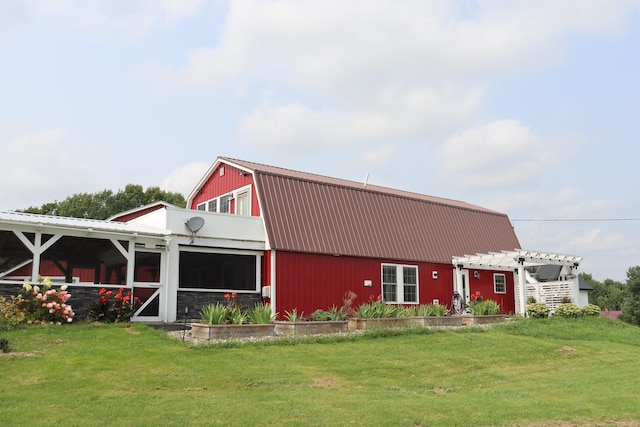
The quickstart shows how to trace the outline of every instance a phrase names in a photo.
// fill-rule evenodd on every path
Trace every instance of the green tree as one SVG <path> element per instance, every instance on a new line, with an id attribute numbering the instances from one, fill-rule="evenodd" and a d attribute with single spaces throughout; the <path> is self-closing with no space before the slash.
<path id="1" fill-rule="evenodd" d="M 81 193 L 70 196 L 61 202 L 46 203 L 39 207 L 29 207 L 22 212 L 68 217 L 98 219 L 106 219 L 118 213 L 126 211 L 159 201 L 163 201 L 181 207 L 186 207 L 184 196 L 178 193 L 164 191 L 157 187 L 150 187 L 145 191 L 141 185 L 127 184 L 124 189 L 115 193 L 110 190 L 105 190 L 95 193 Z"/>
<path id="2" fill-rule="evenodd" d="M 608 279 L 603 282 L 596 281 L 591 274 L 581 273 L 580 276 L 588 282 L 593 287 L 593 291 L 589 292 L 589 302 L 598 306 L 604 310 L 621 310 L 622 304 L 626 297 L 627 293 L 627 284 Z"/>
<path id="3" fill-rule="evenodd" d="M 629 323 L 640 326 L 640 266 L 630 267 L 627 273 L 627 277 L 628 295 L 623 304 L 622 307 L 623 312 L 619 319 Z"/>

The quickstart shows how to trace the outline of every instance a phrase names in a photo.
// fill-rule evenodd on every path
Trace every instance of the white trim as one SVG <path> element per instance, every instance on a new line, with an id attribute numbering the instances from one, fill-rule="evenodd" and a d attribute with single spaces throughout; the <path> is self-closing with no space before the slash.
<path id="1" fill-rule="evenodd" d="M 493 276 L 494 293 L 497 294 L 506 294 L 506 274 L 504 273 L 494 273 Z M 502 277 L 504 281 L 503 283 L 504 289 L 503 291 L 498 291 L 496 287 L 496 277 L 498 277 L 498 276 Z"/>
<path id="2" fill-rule="evenodd" d="M 420 286 L 419 279 L 419 269 L 417 265 L 405 264 L 381 263 L 381 268 L 380 272 L 381 276 L 381 293 L 384 301 L 390 303 L 395 304 L 418 305 L 420 300 L 419 293 Z M 396 268 L 396 301 L 386 301 L 384 298 L 384 266 Z M 415 270 L 416 278 L 416 285 L 406 285 L 409 286 L 415 286 L 416 292 L 416 301 L 404 301 L 404 286 L 405 288 L 404 279 L 404 268 L 411 268 Z"/>

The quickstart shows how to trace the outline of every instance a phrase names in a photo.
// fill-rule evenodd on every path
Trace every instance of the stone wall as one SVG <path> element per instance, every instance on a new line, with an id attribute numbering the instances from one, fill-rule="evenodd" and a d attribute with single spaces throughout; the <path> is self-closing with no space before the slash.
<path id="1" fill-rule="evenodd" d="M 178 291 L 178 300 L 176 318 L 178 322 L 183 321 L 185 317 L 185 306 L 189 310 L 186 315 L 188 319 L 199 319 L 201 309 L 207 304 L 220 302 L 226 305 L 225 292 L 208 292 L 186 291 Z M 68 291 L 72 295 L 68 302 L 72 307 L 75 313 L 75 320 L 87 319 L 90 306 L 98 301 L 101 285 L 85 286 L 69 285 Z M 261 302 L 261 296 L 258 294 L 248 294 L 238 293 L 236 300 L 244 309 L 248 309 Z M 4 284 L 0 283 L 0 295 L 9 298 L 12 296 L 17 296 L 22 289 L 22 284 Z M 116 291 L 120 288 L 116 286 L 105 286 L 106 289 L 110 289 Z M 61 285 L 56 283 L 53 287 L 58 290 Z"/>
<path id="2" fill-rule="evenodd" d="M 186 315 L 188 319 L 198 319 L 200 316 L 200 312 L 205 305 L 219 302 L 226 304 L 227 300 L 224 298 L 225 292 L 218 293 L 187 291 L 178 291 L 178 302 L 176 315 L 178 321 L 185 319 L 185 307 L 188 307 L 189 312 Z M 260 294 L 245 294 L 237 293 L 236 301 L 245 309 L 251 308 L 262 301 Z"/>

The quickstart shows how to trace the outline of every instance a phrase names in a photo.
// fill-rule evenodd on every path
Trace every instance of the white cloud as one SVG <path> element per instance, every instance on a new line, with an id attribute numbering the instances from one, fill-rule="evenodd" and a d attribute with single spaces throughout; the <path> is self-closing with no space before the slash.
<path id="1" fill-rule="evenodd" d="M 96 189 L 83 187 L 89 182 L 100 182 L 98 178 L 86 163 L 86 159 L 98 152 L 85 143 L 80 143 L 72 138 L 65 129 L 57 128 L 30 132 L 0 140 L 0 158 L 15 160 L 3 163 L 3 174 L 6 184 L 0 187 L 1 210 L 22 209 L 31 206 L 39 206 L 43 203 L 61 200 L 77 192 L 93 191 Z"/>
<path id="2" fill-rule="evenodd" d="M 557 165 L 563 159 L 565 152 L 571 148 L 571 141 L 540 138 L 516 120 L 499 120 L 463 132 L 453 137 L 445 143 L 441 152 L 442 167 L 440 173 L 441 180 L 455 184 L 463 188 L 490 188 L 499 189 L 542 177 L 547 169 Z"/>
<path id="3" fill-rule="evenodd" d="M 560 52 L 560 42 L 570 32 L 603 33 L 617 33 L 621 29 L 628 12 L 639 4 L 631 1 L 538 1 L 534 2 L 482 1 L 473 4 L 475 10 L 470 10 L 468 3 L 410 1 L 399 4 L 393 1 L 323 1 L 302 2 L 291 0 L 265 2 L 245 0 L 231 3 L 226 22 L 217 44 L 210 47 L 199 46 L 187 54 L 187 61 L 183 68 L 171 72 L 158 65 L 148 68 L 160 67 L 155 77 L 164 76 L 170 81 L 158 82 L 165 86 L 203 86 L 223 84 L 227 79 L 247 73 L 261 73 L 268 79 L 275 78 L 303 84 L 312 84 L 337 96 L 353 91 L 360 92 L 374 86 L 402 85 L 407 86 L 435 81 L 441 82 L 460 77 L 474 79 L 485 71 L 500 72 L 514 68 L 527 69 L 533 65 L 544 66 L 545 61 L 555 61 Z"/>
<path id="4" fill-rule="evenodd" d="M 177 192 L 183 195 L 186 199 L 199 181 L 204 175 L 211 165 L 203 162 L 194 162 L 180 167 L 171 172 L 163 181 L 160 187 L 166 191 Z"/>

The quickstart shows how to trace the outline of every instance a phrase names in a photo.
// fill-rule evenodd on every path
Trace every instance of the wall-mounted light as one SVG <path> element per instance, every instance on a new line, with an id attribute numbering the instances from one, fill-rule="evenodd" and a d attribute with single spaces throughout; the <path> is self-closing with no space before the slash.
<path id="1" fill-rule="evenodd" d="M 438 271 L 432 271 L 432 277 L 433 279 L 437 279 L 438 277 Z"/>
<path id="2" fill-rule="evenodd" d="M 478 271 L 474 271 L 474 277 L 477 279 L 481 278 L 480 277 L 480 272 Z"/>

